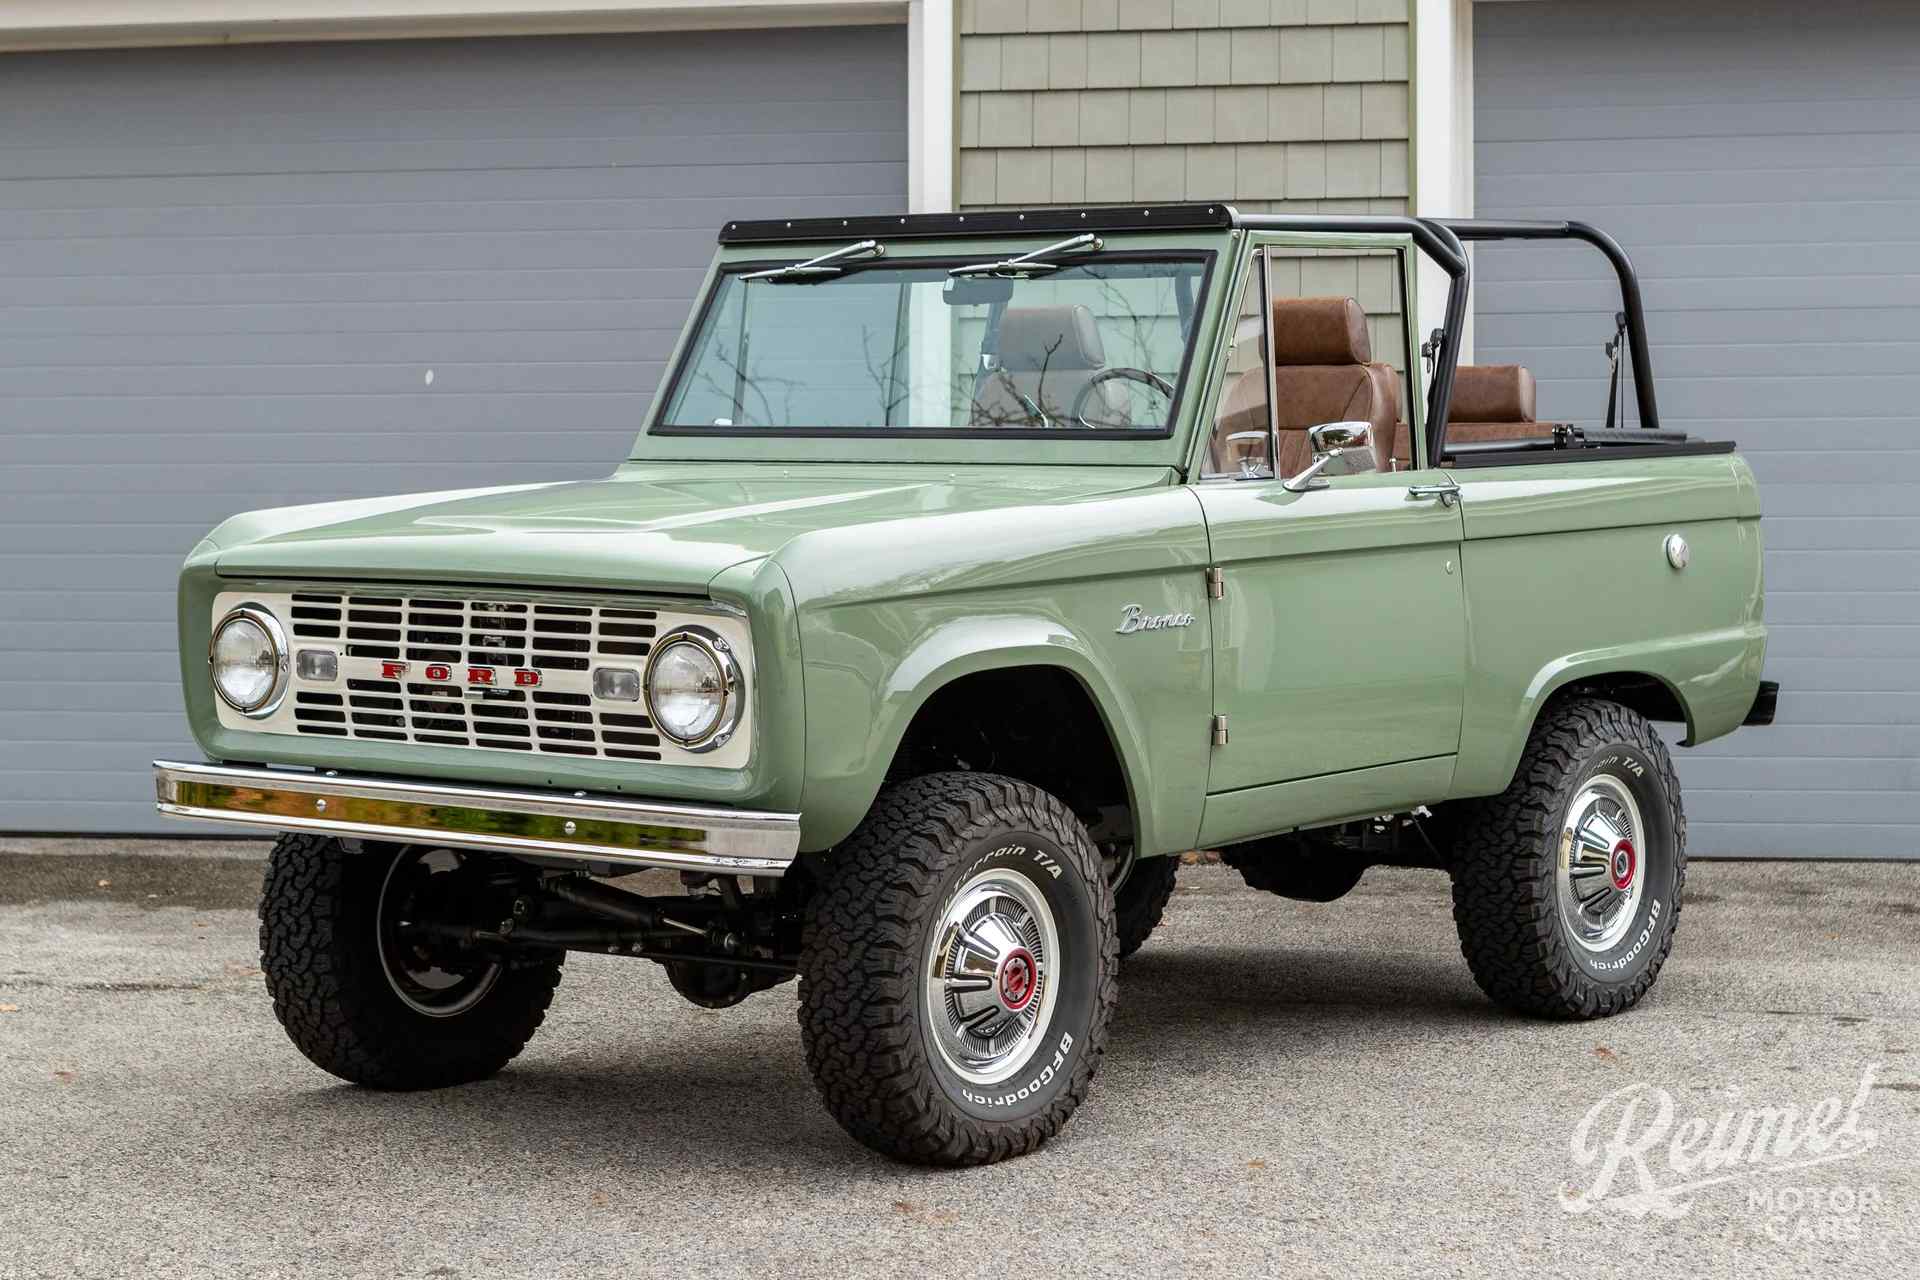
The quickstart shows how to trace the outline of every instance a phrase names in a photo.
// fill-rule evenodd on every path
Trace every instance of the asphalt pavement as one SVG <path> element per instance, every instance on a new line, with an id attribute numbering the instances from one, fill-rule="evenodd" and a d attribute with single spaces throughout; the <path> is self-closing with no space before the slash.
<path id="1" fill-rule="evenodd" d="M 684 1005 L 651 963 L 573 956 L 546 1026 L 521 1058 L 493 1081 L 433 1094 L 383 1095 L 340 1085 L 298 1056 L 275 1024 L 256 963 L 257 845 L 213 842 L 72 844 L 0 840 L 0 1277 L 104 1277 L 1099 1276 L 1912 1275 L 1920 1255 L 1920 865 L 1695 864 L 1673 960 L 1641 1008 L 1602 1024 L 1547 1024 L 1508 1016 L 1485 1003 L 1459 959 L 1442 875 L 1377 869 L 1343 902 L 1308 906 L 1253 892 L 1220 866 L 1186 866 L 1162 931 L 1125 968 L 1115 1033 L 1090 1099 L 1059 1140 L 1026 1160 L 958 1173 L 898 1167 L 844 1138 L 817 1103 L 801 1057 L 791 984 L 719 1013 Z M 1726 1160 L 1699 1161 L 1717 1128 Z"/>

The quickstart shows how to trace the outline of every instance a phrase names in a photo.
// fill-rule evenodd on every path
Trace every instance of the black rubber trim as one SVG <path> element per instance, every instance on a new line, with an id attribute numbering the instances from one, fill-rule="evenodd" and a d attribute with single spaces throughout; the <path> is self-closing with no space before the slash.
<path id="1" fill-rule="evenodd" d="M 1759 684 L 1754 701 L 1743 721 L 1743 725 L 1765 727 L 1774 723 L 1780 686 L 1778 681 L 1763 680 Z"/>
<path id="2" fill-rule="evenodd" d="M 858 216 L 728 222 L 717 237 L 721 245 L 733 244 L 818 241 L 836 237 L 888 239 L 1089 231 L 1110 232 L 1150 232 L 1210 229 L 1223 231 L 1235 226 L 1236 214 L 1229 204 L 1196 204 L 1116 206 L 1079 209 L 1053 208 L 957 213 Z"/>
<path id="3" fill-rule="evenodd" d="M 1642 448 L 1655 445 L 1680 445 L 1700 443 L 1699 439 L 1684 432 L 1669 431 L 1647 432 L 1639 430 L 1624 431 L 1578 430 L 1567 424 L 1540 424 L 1554 427 L 1555 434 L 1453 444 L 1447 447 L 1447 456 L 1453 458 L 1475 455 L 1531 452 L 1546 453 L 1573 451 L 1589 448 Z M 1570 431 L 1578 431 L 1577 435 L 1565 435 Z"/>
<path id="4" fill-rule="evenodd" d="M 1476 453 L 1468 455 L 1447 454 L 1442 462 L 1460 470 L 1509 466 L 1560 465 L 1587 462 L 1721 455 L 1736 452 L 1736 443 L 1703 441 L 1694 443 L 1627 447 L 1613 446 L 1594 448 L 1555 450 L 1529 450 L 1507 453 Z"/>

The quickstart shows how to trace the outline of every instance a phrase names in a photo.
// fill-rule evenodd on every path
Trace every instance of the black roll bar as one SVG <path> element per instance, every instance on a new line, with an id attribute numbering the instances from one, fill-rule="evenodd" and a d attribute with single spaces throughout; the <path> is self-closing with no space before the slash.
<path id="1" fill-rule="evenodd" d="M 1461 241 L 1575 239 L 1594 245 L 1609 260 L 1618 279 L 1625 317 L 1636 399 L 1641 428 L 1659 430 L 1659 419 L 1640 288 L 1634 267 L 1621 245 L 1606 233 L 1584 222 L 1459 219 L 1429 220 L 1450 230 Z M 1432 456 L 1439 457 L 1437 440 Z"/>

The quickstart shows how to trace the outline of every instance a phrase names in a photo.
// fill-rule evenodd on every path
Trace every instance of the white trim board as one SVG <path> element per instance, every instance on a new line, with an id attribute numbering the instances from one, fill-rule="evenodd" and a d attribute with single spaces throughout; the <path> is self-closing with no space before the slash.
<path id="1" fill-rule="evenodd" d="M 1473 0 L 1416 0 L 1413 16 L 1414 132 L 1412 162 L 1413 215 L 1425 217 L 1470 217 L 1474 215 L 1473 62 Z M 1444 322 L 1447 280 L 1443 273 L 1423 260 L 1420 283 L 1420 332 L 1423 337 Z M 1461 362 L 1472 362 L 1473 328 L 1470 308 L 1463 336 Z"/>
<path id="2" fill-rule="evenodd" d="M 950 212 L 954 207 L 957 150 L 955 132 L 956 100 L 956 25 L 954 0 L 911 0 L 908 11 L 909 213 Z"/>

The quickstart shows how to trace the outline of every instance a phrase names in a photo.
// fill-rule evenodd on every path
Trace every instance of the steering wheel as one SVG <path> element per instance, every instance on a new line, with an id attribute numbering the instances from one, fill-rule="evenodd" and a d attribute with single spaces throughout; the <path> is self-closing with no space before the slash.
<path id="1" fill-rule="evenodd" d="M 1141 383 L 1157 391 L 1166 398 L 1170 406 L 1175 398 L 1175 388 L 1171 382 L 1149 371 L 1130 367 L 1112 367 L 1096 373 L 1086 381 L 1073 401 L 1068 417 L 1079 426 L 1091 430 L 1100 428 L 1086 420 L 1083 413 L 1088 398 L 1095 388 L 1109 381 L 1123 380 Z"/>

